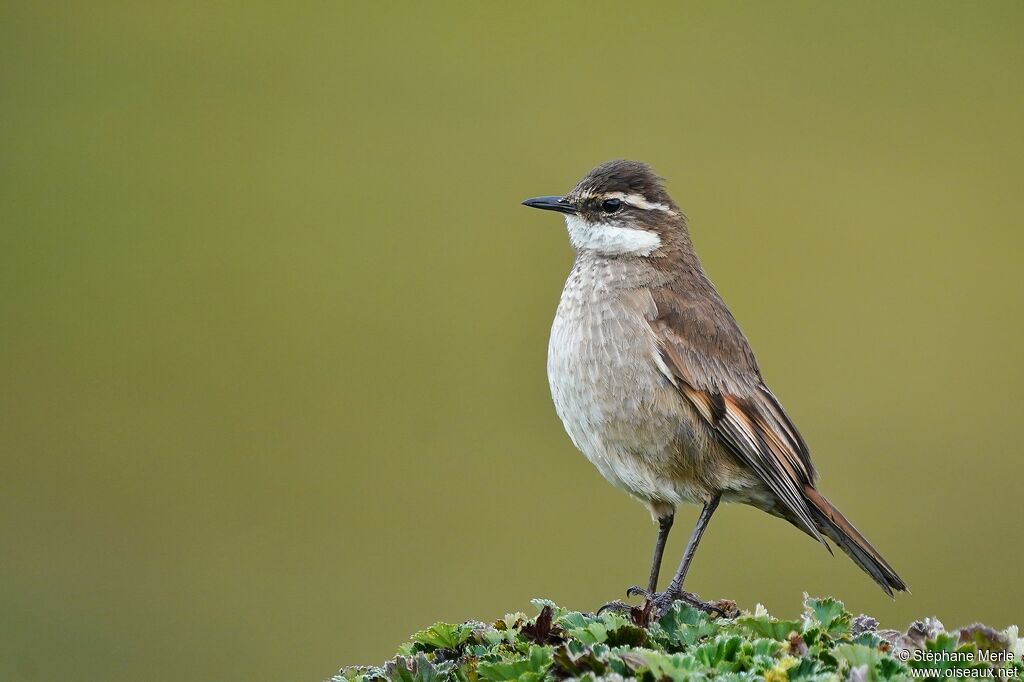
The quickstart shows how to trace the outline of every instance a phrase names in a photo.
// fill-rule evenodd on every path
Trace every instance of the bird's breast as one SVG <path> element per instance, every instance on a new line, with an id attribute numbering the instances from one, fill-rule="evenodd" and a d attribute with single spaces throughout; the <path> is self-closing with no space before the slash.
<path id="1" fill-rule="evenodd" d="M 552 326 L 548 352 L 548 375 L 555 404 L 563 421 L 592 423 L 634 416 L 652 397 L 651 393 L 660 382 L 652 372 L 653 337 L 645 320 L 638 312 L 623 304 L 620 292 L 598 291 L 579 286 L 566 286 Z"/>
<path id="2" fill-rule="evenodd" d="M 643 288 L 609 288 L 591 272 L 575 268 L 566 285 L 552 326 L 548 355 L 548 376 L 555 408 L 575 446 L 613 483 L 643 498 L 661 498 L 676 493 L 659 489 L 672 486 L 662 481 L 678 460 L 681 429 L 685 430 L 677 392 L 656 366 L 657 346 L 647 319 L 653 314 L 649 296 Z"/>

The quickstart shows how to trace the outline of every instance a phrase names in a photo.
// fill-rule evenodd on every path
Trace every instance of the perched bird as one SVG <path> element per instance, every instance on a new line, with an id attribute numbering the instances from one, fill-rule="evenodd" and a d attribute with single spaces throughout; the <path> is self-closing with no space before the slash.
<path id="1" fill-rule="evenodd" d="M 567 195 L 534 197 L 521 202 L 526 206 L 563 213 L 576 258 L 561 296 L 550 335 L 547 370 L 554 405 L 572 441 L 607 480 L 645 504 L 659 527 L 647 589 L 631 588 L 630 595 L 645 594 L 662 613 L 679 599 L 710 611 L 716 609 L 682 589 L 686 573 L 706 526 L 721 501 L 745 503 L 784 519 L 828 547 L 827 536 L 888 593 L 907 590 L 904 581 L 865 538 L 815 487 L 816 475 L 806 443 L 764 381 L 744 335 L 704 271 L 692 245 L 684 215 L 649 166 L 635 161 L 615 160 L 592 169 Z M 663 551 L 678 505 L 685 503 L 704 505 L 676 573 L 664 592 L 656 592 Z"/>

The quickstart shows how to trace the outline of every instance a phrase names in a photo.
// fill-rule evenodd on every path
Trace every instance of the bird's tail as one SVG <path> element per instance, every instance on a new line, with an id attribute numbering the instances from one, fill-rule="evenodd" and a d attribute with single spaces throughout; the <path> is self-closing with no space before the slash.
<path id="1" fill-rule="evenodd" d="M 892 598 L 894 591 L 907 591 L 907 586 L 894 570 L 881 555 L 841 512 L 816 490 L 807 484 L 804 488 L 804 496 L 808 503 L 808 507 L 819 531 L 836 543 L 844 552 L 881 586 L 884 591 Z"/>

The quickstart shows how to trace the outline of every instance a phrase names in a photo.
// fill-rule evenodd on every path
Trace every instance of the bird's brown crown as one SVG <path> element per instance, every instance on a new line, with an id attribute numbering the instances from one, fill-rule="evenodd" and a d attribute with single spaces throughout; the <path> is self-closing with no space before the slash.
<path id="1" fill-rule="evenodd" d="M 641 199 L 648 204 L 658 204 L 668 207 L 674 207 L 672 200 L 665 188 L 663 180 L 647 164 L 637 161 L 619 159 L 606 162 L 596 167 L 580 180 L 566 198 L 575 203 L 583 203 L 591 199 L 602 199 L 615 195 L 630 196 Z"/>

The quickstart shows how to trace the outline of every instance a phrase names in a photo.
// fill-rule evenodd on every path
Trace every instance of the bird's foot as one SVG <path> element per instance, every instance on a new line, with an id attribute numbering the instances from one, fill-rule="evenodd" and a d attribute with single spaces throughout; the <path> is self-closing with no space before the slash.
<path id="1" fill-rule="evenodd" d="M 627 597 L 643 597 L 643 602 L 636 606 L 622 600 L 614 600 L 605 604 L 598 609 L 597 614 L 613 612 L 625 615 L 638 625 L 646 626 L 651 621 L 658 620 L 670 611 L 675 602 L 681 602 L 698 609 L 715 618 L 734 618 L 740 614 L 734 601 L 725 599 L 708 602 L 702 601 L 696 594 L 683 591 L 674 591 L 670 589 L 663 592 L 652 592 L 638 586 L 632 586 L 626 591 Z"/>
<path id="2" fill-rule="evenodd" d="M 683 591 L 666 590 L 648 597 L 647 599 L 652 605 L 652 614 L 658 620 L 671 610 L 674 603 L 678 601 L 704 612 L 714 618 L 734 618 L 740 613 L 734 601 L 725 599 L 708 602 L 701 600 L 696 594 Z"/>

